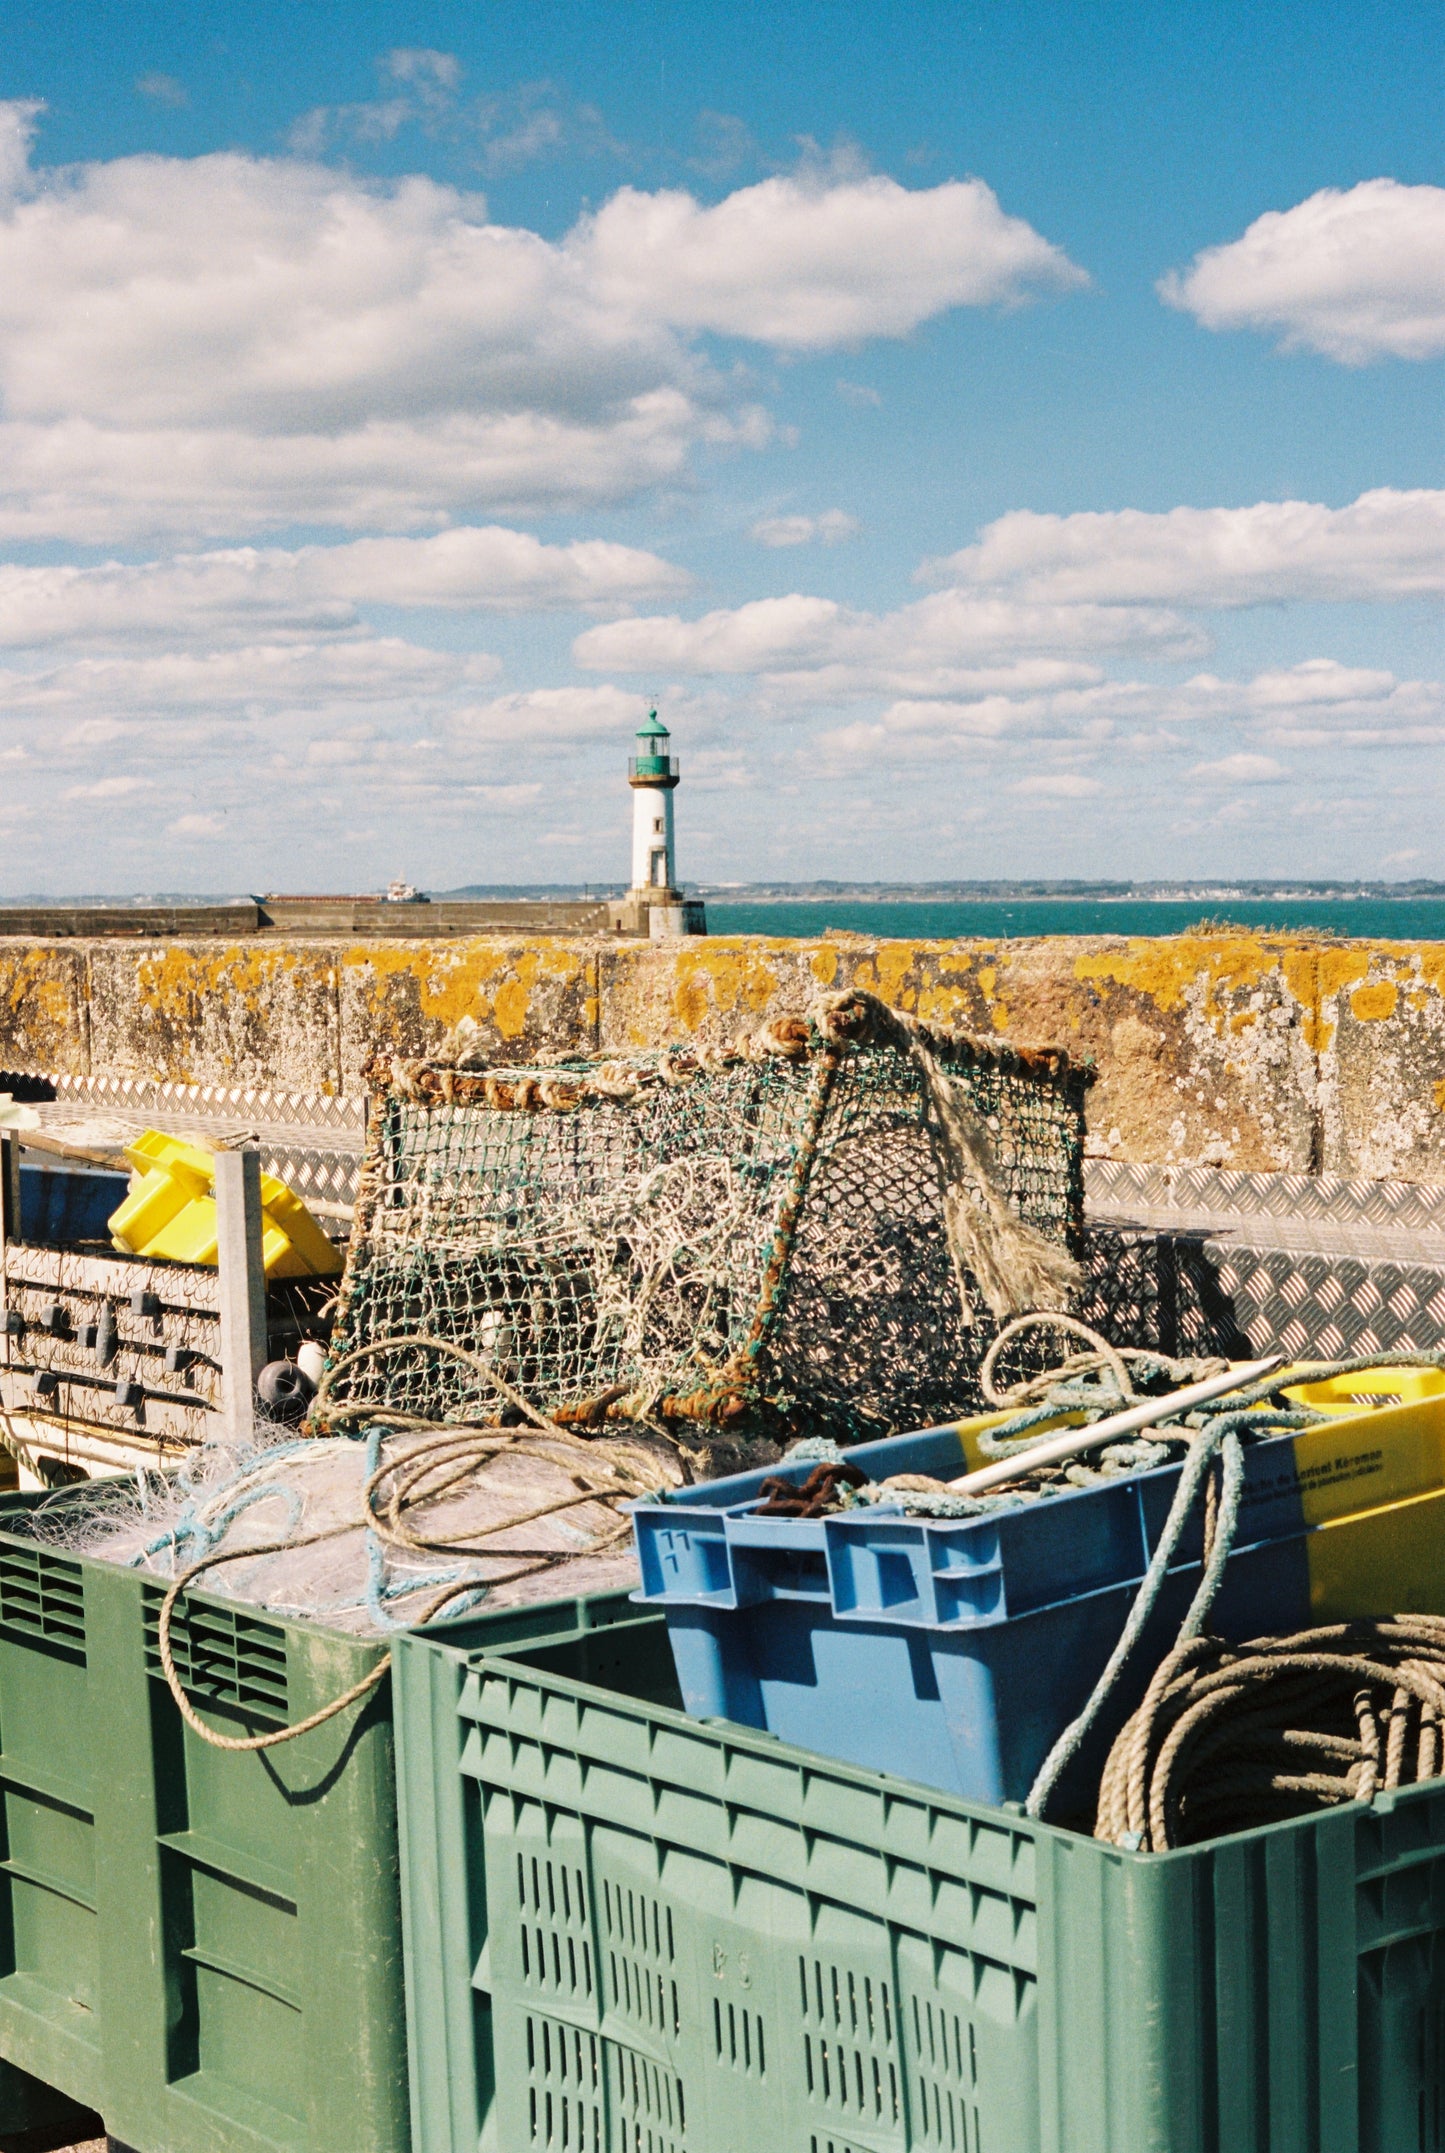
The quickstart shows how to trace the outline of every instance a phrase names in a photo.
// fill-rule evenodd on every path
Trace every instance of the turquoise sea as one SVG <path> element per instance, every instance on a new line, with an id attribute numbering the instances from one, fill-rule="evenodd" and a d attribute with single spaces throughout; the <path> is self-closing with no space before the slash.
<path id="1" fill-rule="evenodd" d="M 1205 919 L 1230 922 L 1249 929 L 1322 929 L 1352 938 L 1445 941 L 1445 897 L 1371 898 L 1352 899 L 1109 900 L 1036 898 L 1015 900 L 900 900 L 836 899 L 727 901 L 707 899 L 710 933 L 816 937 L 830 927 L 871 936 L 925 939 L 1018 938 L 1069 934 L 1148 936 L 1180 934 Z"/>

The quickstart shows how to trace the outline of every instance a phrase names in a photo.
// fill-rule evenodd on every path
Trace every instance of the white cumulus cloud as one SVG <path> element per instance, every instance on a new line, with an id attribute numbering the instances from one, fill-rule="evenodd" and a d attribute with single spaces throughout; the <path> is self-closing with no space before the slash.
<path id="1" fill-rule="evenodd" d="M 1205 727 L 1213 740 L 1229 725 L 1241 729 L 1245 745 L 1192 767 L 1192 778 L 1237 784 L 1271 782 L 1280 770 L 1268 747 L 1355 749 L 1445 742 L 1445 681 L 1399 679 L 1387 670 L 1344 666 L 1333 660 L 1317 659 L 1235 680 L 1201 672 L 1180 685 L 1106 676 L 1096 669 L 1028 663 L 974 675 L 974 692 L 941 697 L 899 696 L 879 716 L 828 729 L 819 738 L 832 761 L 849 767 L 878 761 L 945 761 L 990 745 L 1022 754 L 1042 743 L 1086 751 L 1169 751 Z"/>
<path id="2" fill-rule="evenodd" d="M 0 718 L 49 719 L 164 715 L 173 712 L 203 716 L 221 710 L 317 709 L 332 705 L 415 703 L 495 677 L 500 667 L 491 655 L 428 650 L 393 637 L 368 637 L 327 645 L 253 645 L 229 651 L 72 659 L 40 672 L 0 671 Z"/>
<path id="3" fill-rule="evenodd" d="M 1015 794 L 1025 797 L 1068 799 L 1083 799 L 1098 796 L 1104 789 L 1102 782 L 1083 773 L 1041 773 L 1016 781 L 1010 788 Z"/>
<path id="4" fill-rule="evenodd" d="M 759 675 L 803 694 L 948 693 L 955 687 L 958 670 L 1025 655 L 1069 655 L 1139 646 L 1185 656 L 1208 647 L 1199 632 L 1171 611 L 1123 606 L 1039 605 L 946 589 L 889 614 L 873 615 L 848 609 L 830 599 L 794 594 L 715 611 L 689 622 L 676 615 L 625 619 L 586 630 L 574 643 L 574 658 L 583 668 L 628 673 Z"/>
<path id="5" fill-rule="evenodd" d="M 683 326 L 759 340 L 784 349 L 819 350 L 878 336 L 900 336 L 949 307 L 1016 303 L 1033 291 L 1078 287 L 1087 276 L 1025 222 L 1004 214 L 993 191 L 977 178 L 913 191 L 882 175 L 836 178 L 778 176 L 738 191 L 707 209 L 682 190 L 646 194 L 624 187 L 575 235 L 590 261 L 595 288 L 621 310 Z"/>
<path id="6" fill-rule="evenodd" d="M 749 535 L 758 543 L 771 549 L 781 549 L 814 542 L 830 545 L 839 543 L 858 535 L 861 528 L 858 519 L 838 508 L 815 515 L 801 514 L 782 514 L 759 519 L 751 527 Z"/>
<path id="7" fill-rule="evenodd" d="M 1388 669 L 1349 667 L 1321 657 L 1292 666 L 1265 669 L 1246 681 L 1231 681 L 1207 674 L 1196 676 L 1168 700 L 1168 715 L 1180 717 L 1220 714 L 1241 718 L 1271 743 L 1304 746 L 1366 747 L 1422 744 L 1445 739 L 1445 681 L 1425 679 L 1401 680 Z"/>
<path id="8" fill-rule="evenodd" d="M 926 565 L 922 573 L 927 580 L 996 589 L 1039 603 L 1139 603 L 1231 607 L 1295 600 L 1379 600 L 1445 593 L 1445 490 L 1379 488 L 1338 509 L 1303 501 L 1262 502 L 1239 508 L 1177 508 L 1161 513 L 1130 510 L 1054 515 L 1015 510 L 982 529 L 976 544 Z"/>
<path id="9" fill-rule="evenodd" d="M 45 108 L 42 100 L 0 100 L 0 203 L 20 192 L 30 182 L 29 161 L 38 118 Z"/>
<path id="10" fill-rule="evenodd" d="M 0 536 L 62 535 L 93 544 L 161 529 L 217 535 L 299 521 L 402 530 L 492 512 L 617 500 L 683 475 L 696 442 L 766 440 L 770 422 L 700 350 L 704 331 L 799 351 L 901 334 L 953 306 L 1003 303 L 1081 280 L 1062 255 L 973 180 L 912 191 L 889 179 L 841 174 L 771 179 L 705 208 L 684 192 L 623 189 L 557 240 L 492 219 L 482 198 L 417 176 L 375 183 L 303 158 L 136 156 L 31 174 L 23 160 L 37 108 L 10 103 L 0 119 Z M 397 79 L 410 98 L 439 77 L 425 52 Z"/>
<path id="11" fill-rule="evenodd" d="M 499 527 L 463 527 L 422 539 L 378 538 L 296 549 L 235 548 L 136 563 L 108 562 L 97 566 L 0 564 L 0 647 L 37 648 L 60 642 L 247 639 L 353 631 L 366 604 L 445 610 L 532 611 L 625 604 L 687 588 L 688 574 L 654 554 L 609 541 L 587 540 L 547 546 L 530 534 Z"/>
<path id="12" fill-rule="evenodd" d="M 1272 757 L 1247 751 L 1239 751 L 1214 760 L 1201 762 L 1193 766 L 1188 774 L 1191 780 L 1214 785 L 1232 786 L 1266 784 L 1280 782 L 1286 774 L 1282 766 Z"/>
<path id="13" fill-rule="evenodd" d="M 1385 356 L 1418 361 L 1445 353 L 1445 187 L 1404 184 L 1382 176 L 1344 190 L 1325 188 L 1289 210 L 1262 214 L 1238 240 L 1201 251 L 1186 271 L 1167 274 L 1157 287 L 1166 303 L 1189 313 L 1209 329 L 1251 328 L 1279 334 L 1286 348 L 1306 348 L 1346 364 L 1359 365 Z"/>
<path id="14" fill-rule="evenodd" d="M 457 710 L 448 725 L 453 737 L 476 742 L 518 743 L 531 740 L 568 742 L 601 736 L 621 737 L 641 723 L 648 707 L 644 698 L 610 686 L 588 685 L 511 692 Z"/>

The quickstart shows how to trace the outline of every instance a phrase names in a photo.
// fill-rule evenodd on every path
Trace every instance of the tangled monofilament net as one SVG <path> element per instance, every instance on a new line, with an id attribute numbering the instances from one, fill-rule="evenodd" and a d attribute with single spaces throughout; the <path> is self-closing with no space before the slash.
<path id="1" fill-rule="evenodd" d="M 203 1589 L 357 1634 L 375 1635 L 481 1605 L 497 1608 L 558 1596 L 624 1589 L 637 1581 L 631 1529 L 620 1502 L 680 1482 L 678 1463 L 643 1432 L 587 1444 L 540 1428 L 373 1431 L 369 1438 L 305 1438 L 263 1422 L 247 1444 L 214 1441 L 195 1450 L 177 1475 L 141 1474 L 131 1483 L 98 1482 L 92 1503 L 71 1488 L 53 1507 L 39 1506 L 30 1528 L 37 1538 L 170 1580 L 209 1559 Z"/>

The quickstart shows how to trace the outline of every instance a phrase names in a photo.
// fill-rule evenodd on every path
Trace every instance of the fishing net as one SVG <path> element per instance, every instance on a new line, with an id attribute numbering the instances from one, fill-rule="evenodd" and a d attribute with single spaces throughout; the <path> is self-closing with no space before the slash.
<path id="1" fill-rule="evenodd" d="M 262 1421 L 241 1440 L 219 1437 L 190 1451 L 178 1470 L 82 1484 L 10 1521 L 6 1529 L 170 1581 L 188 1574 L 202 1590 L 368 1637 L 486 1604 L 489 1610 L 555 1597 L 627 1589 L 638 1581 L 626 1500 L 678 1483 L 675 1464 L 655 1439 L 626 1431 L 613 1443 L 552 1436 L 542 1429 L 426 1432 L 372 1429 L 366 1439 L 297 1437 L 296 1429 Z"/>
<path id="2" fill-rule="evenodd" d="M 310 1425 L 325 1432 L 383 1417 L 483 1422 L 514 1417 L 521 1399 L 572 1427 L 624 1422 L 758 1435 L 826 1431 L 847 1442 L 951 1416 L 978 1404 L 977 1371 L 996 1319 L 1027 1307 L 1063 1305 L 1077 1286 L 1085 1070 L 1065 1056 L 936 1032 L 854 992 L 723 1048 L 495 1069 L 469 1067 L 464 1051 L 441 1063 L 375 1063 L 369 1142 L 328 1366 Z"/>

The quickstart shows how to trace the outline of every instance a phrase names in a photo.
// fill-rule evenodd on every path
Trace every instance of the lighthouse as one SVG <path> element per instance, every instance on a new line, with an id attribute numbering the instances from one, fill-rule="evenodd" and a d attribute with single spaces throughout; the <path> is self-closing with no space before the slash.
<path id="1" fill-rule="evenodd" d="M 677 761 L 670 752 L 670 733 L 653 708 L 636 734 L 636 751 L 628 762 L 628 779 L 633 801 L 631 888 L 616 910 L 616 924 L 621 931 L 652 936 L 706 933 L 703 903 L 684 899 L 676 880 L 673 796 L 681 778 Z"/>
<path id="2" fill-rule="evenodd" d="M 628 776 L 633 795 L 633 832 L 631 894 L 636 897 L 644 893 L 655 903 L 676 902 L 673 794 L 679 782 L 678 762 L 670 753 L 670 736 L 654 708 L 636 735 L 636 754 L 629 760 Z"/>

